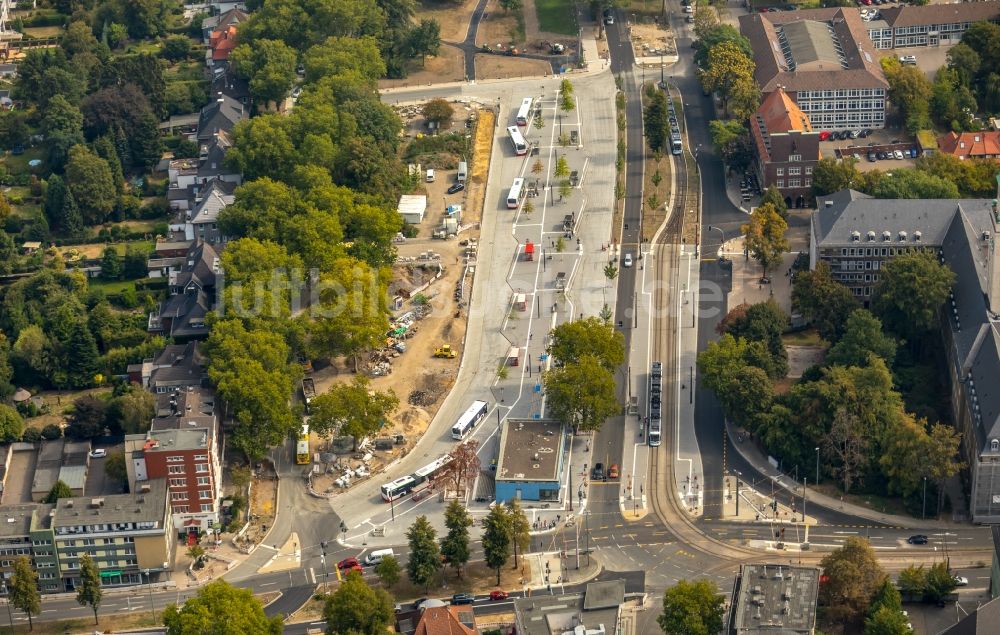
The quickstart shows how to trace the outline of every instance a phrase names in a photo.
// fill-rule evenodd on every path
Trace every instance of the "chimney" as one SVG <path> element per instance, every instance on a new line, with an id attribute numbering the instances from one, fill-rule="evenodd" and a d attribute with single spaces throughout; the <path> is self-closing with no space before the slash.
<path id="1" fill-rule="evenodd" d="M 992 236 L 989 240 L 987 246 L 988 301 L 990 311 L 994 314 L 1000 314 L 1000 256 L 996 251 L 996 237 L 1000 231 L 1000 211 L 997 199 L 993 199 L 990 210 L 992 223 Z M 997 186 L 1000 187 L 1000 179 Z"/>

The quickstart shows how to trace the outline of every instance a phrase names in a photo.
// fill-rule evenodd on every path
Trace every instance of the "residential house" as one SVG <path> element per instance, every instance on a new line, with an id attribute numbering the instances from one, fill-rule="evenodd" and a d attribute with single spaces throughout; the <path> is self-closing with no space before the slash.
<path id="1" fill-rule="evenodd" d="M 246 106 L 249 102 L 250 95 L 249 90 L 249 84 L 247 80 L 236 75 L 230 64 L 223 65 L 216 65 L 212 70 L 211 94 L 217 95 L 221 94 L 241 103 Z"/>
<path id="2" fill-rule="evenodd" d="M 885 261 L 913 249 L 927 249 L 941 258 L 957 275 L 949 299 L 942 309 L 942 325 L 948 371 L 952 420 L 962 436 L 962 455 L 968 467 L 971 492 L 969 507 L 974 523 L 1000 523 L 1000 395 L 992 388 L 1000 374 L 1000 259 L 995 253 L 994 243 L 1000 229 L 1000 210 L 994 200 L 876 200 L 854 191 L 847 190 L 822 198 L 811 222 L 810 266 L 822 260 L 830 264 L 834 277 L 867 302 Z"/>
<path id="3" fill-rule="evenodd" d="M 938 150 L 943 153 L 952 155 L 960 159 L 975 158 L 1000 158 L 1000 131 L 984 131 L 956 133 L 952 131 L 937 140 Z"/>
<path id="4" fill-rule="evenodd" d="M 929 4 L 923 6 L 899 5 L 879 9 L 880 18 L 867 23 L 866 27 L 873 45 L 879 49 L 887 49 L 920 46 L 934 46 L 957 43 L 968 28 L 976 22 L 985 21 L 1000 23 L 1000 1 L 978 1 L 972 2 Z"/>
<path id="5" fill-rule="evenodd" d="M 753 167 L 763 188 L 775 186 L 785 198 L 788 207 L 803 207 L 811 198 L 812 172 L 821 157 L 818 132 L 812 129 L 809 119 L 780 86 L 765 98 L 750 122 L 750 129 L 756 157 Z"/>
<path id="6" fill-rule="evenodd" d="M 199 348 L 198 341 L 192 341 L 185 344 L 169 344 L 155 357 L 136 364 L 130 364 L 127 370 L 130 383 L 135 383 L 157 394 L 167 393 L 193 386 L 203 386 L 207 384 L 206 361 Z"/>
<path id="7" fill-rule="evenodd" d="M 179 271 L 170 271 L 168 284 L 169 296 L 148 318 L 148 331 L 155 333 L 160 333 L 177 341 L 185 341 L 207 337 L 208 330 L 205 324 L 205 317 L 214 305 L 217 279 L 221 274 L 219 259 L 219 251 L 210 243 L 195 243 L 190 250 L 183 266 Z"/>
<path id="8" fill-rule="evenodd" d="M 206 63 L 210 68 L 216 65 L 227 61 L 231 52 L 237 45 L 237 27 L 234 23 L 225 27 L 221 27 L 211 32 L 209 39 L 209 47 L 206 53 Z"/>
<path id="9" fill-rule="evenodd" d="M 787 12 L 754 13 L 740 17 L 740 32 L 750 40 L 756 65 L 754 77 L 764 97 L 781 88 L 809 119 L 813 127 L 820 130 L 833 129 L 884 128 L 888 85 L 858 12 L 852 8 L 827 8 Z"/>
<path id="10" fill-rule="evenodd" d="M 433 606 L 422 610 L 413 635 L 476 635 L 477 631 L 475 617 L 472 605 L 449 605 L 447 606 Z"/>
<path id="11" fill-rule="evenodd" d="M 158 394 L 156 414 L 148 434 L 126 435 L 126 463 L 130 487 L 134 489 L 151 480 L 166 479 L 168 485 L 169 501 L 174 530 L 180 537 L 210 531 L 219 526 L 219 513 L 222 494 L 221 485 L 223 448 L 214 392 L 210 389 L 192 385 Z"/>
<path id="12" fill-rule="evenodd" d="M 204 187 L 196 196 L 194 209 L 186 213 L 185 239 L 214 244 L 226 242 L 227 238 L 221 232 L 218 227 L 218 219 L 220 212 L 234 201 L 234 192 L 236 184 L 218 178 L 214 178 L 206 183 Z"/>
<path id="13" fill-rule="evenodd" d="M 222 9 L 220 4 L 220 12 L 216 15 L 204 18 L 201 25 L 203 42 L 207 45 L 211 43 L 212 34 L 216 31 L 228 29 L 230 26 L 235 27 L 247 20 L 248 16 L 244 9 L 241 2 L 231 2 L 226 5 L 235 5 Z"/>
<path id="14" fill-rule="evenodd" d="M 215 100 L 204 107 L 200 112 L 198 125 L 197 140 L 201 147 L 214 140 L 219 132 L 230 133 L 237 123 L 247 118 L 249 114 L 243 104 L 237 100 L 230 97 L 221 92 L 217 92 Z"/>

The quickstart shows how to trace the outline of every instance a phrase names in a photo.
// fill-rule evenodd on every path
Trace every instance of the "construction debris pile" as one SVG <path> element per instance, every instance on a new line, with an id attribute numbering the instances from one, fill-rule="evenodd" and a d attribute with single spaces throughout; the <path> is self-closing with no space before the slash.
<path id="1" fill-rule="evenodd" d="M 432 405 L 434 401 L 433 396 L 422 390 L 413 390 L 408 397 L 408 403 L 415 406 L 424 407 Z"/>
<path id="2" fill-rule="evenodd" d="M 415 335 L 419 329 L 416 322 L 427 316 L 433 310 L 427 305 L 421 305 L 413 308 L 392 321 L 390 329 L 386 334 L 383 346 L 372 351 L 368 356 L 366 372 L 373 377 L 386 376 L 392 374 L 392 360 L 405 353 L 407 349 L 405 341 Z"/>

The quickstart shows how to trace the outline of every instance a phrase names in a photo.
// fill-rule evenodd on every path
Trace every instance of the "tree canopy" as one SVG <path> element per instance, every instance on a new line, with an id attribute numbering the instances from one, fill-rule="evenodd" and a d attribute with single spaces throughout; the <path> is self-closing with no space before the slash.
<path id="1" fill-rule="evenodd" d="M 657 621 L 665 635 L 714 635 L 722 630 L 725 599 L 714 583 L 702 579 L 694 581 L 681 580 L 665 590 L 663 600 L 663 612 L 658 616 Z"/>
<path id="2" fill-rule="evenodd" d="M 383 635 L 394 617 L 392 597 L 384 589 L 370 587 L 363 579 L 360 573 L 353 572 L 348 573 L 345 579 L 334 593 L 327 598 L 323 613 L 324 618 L 327 623 L 326 634 L 331 635 Z"/>
<path id="3" fill-rule="evenodd" d="M 168 635 L 235 635 L 243 633 L 255 633 L 277 635 L 282 632 L 282 616 L 267 617 L 260 601 L 254 598 L 251 590 L 233 587 L 224 580 L 214 580 L 198 590 L 196 596 L 187 600 L 179 607 L 175 604 L 168 605 L 164 610 L 163 620 Z"/>

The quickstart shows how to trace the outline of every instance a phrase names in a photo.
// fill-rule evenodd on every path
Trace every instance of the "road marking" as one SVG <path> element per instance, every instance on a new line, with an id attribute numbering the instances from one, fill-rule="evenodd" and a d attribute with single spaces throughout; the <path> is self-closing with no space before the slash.
<path id="1" fill-rule="evenodd" d="M 267 586 L 274 585 L 277 583 L 275 582 L 269 582 L 267 583 L 262 583 L 258 586 Z"/>
<path id="2" fill-rule="evenodd" d="M 316 583 L 316 578 L 314 568 L 310 567 L 309 571 L 309 575 L 311 583 L 311 584 L 315 585 Z"/>

